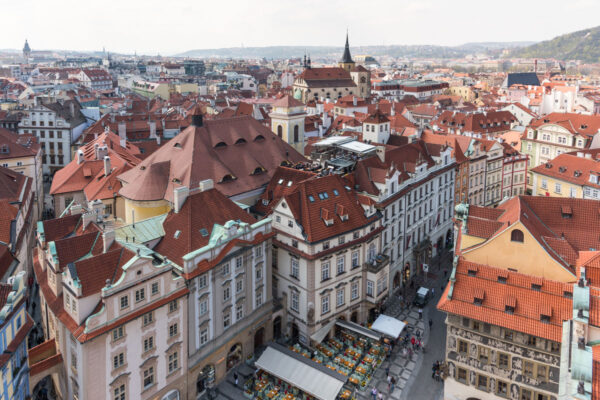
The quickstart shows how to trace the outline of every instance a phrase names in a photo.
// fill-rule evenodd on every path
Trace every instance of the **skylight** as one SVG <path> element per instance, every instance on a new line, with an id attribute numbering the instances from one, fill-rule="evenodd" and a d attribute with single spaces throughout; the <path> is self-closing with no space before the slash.
<path id="1" fill-rule="evenodd" d="M 200 231 L 201 235 L 204 237 L 208 236 L 208 232 L 207 229 L 203 228 L 201 228 Z"/>
<path id="2" fill-rule="evenodd" d="M 336 197 L 337 195 L 338 197 L 339 193 L 337 189 L 333 189 L 333 192 Z"/>
<path id="3" fill-rule="evenodd" d="M 315 200 L 315 199 L 312 195 L 308 195 L 308 198 L 310 202 L 314 202 Z"/>

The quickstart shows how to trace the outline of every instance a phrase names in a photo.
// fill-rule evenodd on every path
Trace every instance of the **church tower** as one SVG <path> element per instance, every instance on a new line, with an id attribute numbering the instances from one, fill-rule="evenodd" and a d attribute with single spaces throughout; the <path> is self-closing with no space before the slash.
<path id="1" fill-rule="evenodd" d="M 27 38 L 23 49 L 23 56 L 26 60 L 30 58 L 31 54 L 31 50 L 27 40 Z"/>
<path id="2" fill-rule="evenodd" d="M 349 72 L 354 68 L 355 64 L 351 57 L 349 46 L 348 31 L 347 33 L 345 47 L 344 52 L 342 58 L 338 64 L 339 66 Z"/>
<path id="3" fill-rule="evenodd" d="M 273 132 L 297 150 L 300 154 L 304 154 L 304 147 L 305 141 L 304 137 L 305 131 L 304 126 L 306 114 L 305 109 L 305 105 L 291 96 L 287 95 L 272 104 L 272 112 L 269 114 L 271 118 L 271 128 Z"/>

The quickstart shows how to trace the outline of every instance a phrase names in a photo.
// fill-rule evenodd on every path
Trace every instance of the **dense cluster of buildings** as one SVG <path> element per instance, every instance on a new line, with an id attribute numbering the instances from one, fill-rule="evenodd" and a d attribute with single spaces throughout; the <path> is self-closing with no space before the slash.
<path id="1" fill-rule="evenodd" d="M 600 90 L 595 77 L 572 77 L 551 68 L 528 73 L 462 73 L 448 68 L 377 62 L 366 56 L 352 58 L 348 37 L 338 64 L 312 59 L 227 61 L 113 56 L 105 52 L 102 58 L 39 62 L 26 41 L 22 61 L 0 67 L 0 311 L 3 389 L 1 397 L 24 399 L 46 384 L 62 399 L 131 398 L 175 400 L 203 397 L 237 367 L 252 362 L 267 344 L 277 342 L 313 348 L 340 324 L 364 334 L 390 301 L 423 283 L 429 268 L 451 250 L 455 252 L 448 283 L 436 307 L 447 314 L 445 357 L 448 373 L 444 388 L 445 399 L 595 400 L 600 368 L 598 219 L 600 215 Z"/>

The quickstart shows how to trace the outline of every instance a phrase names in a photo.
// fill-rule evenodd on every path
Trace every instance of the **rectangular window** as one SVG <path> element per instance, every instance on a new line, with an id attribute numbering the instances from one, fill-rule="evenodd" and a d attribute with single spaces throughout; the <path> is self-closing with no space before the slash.
<path id="1" fill-rule="evenodd" d="M 557 193 L 561 193 L 561 185 L 560 183 L 556 183 L 555 186 L 555 192 Z"/>
<path id="2" fill-rule="evenodd" d="M 152 311 L 143 315 L 143 325 L 145 326 L 150 324 L 154 321 L 153 317 L 153 313 Z"/>
<path id="3" fill-rule="evenodd" d="M 225 313 L 223 317 L 223 325 L 224 329 L 227 329 L 231 324 L 231 317 L 229 313 Z"/>
<path id="4" fill-rule="evenodd" d="M 340 307 L 344 305 L 345 301 L 345 289 L 343 288 L 337 290 L 337 307 Z"/>
<path id="5" fill-rule="evenodd" d="M 151 286 L 151 294 L 154 295 L 158 294 L 159 292 L 159 283 L 157 282 L 153 282 Z"/>
<path id="6" fill-rule="evenodd" d="M 126 400 L 126 392 L 125 385 L 123 384 L 114 389 L 114 400 Z"/>
<path id="7" fill-rule="evenodd" d="M 353 282 L 351 286 L 351 300 L 355 300 L 356 299 L 359 297 L 359 282 Z"/>
<path id="8" fill-rule="evenodd" d="M 322 304 L 322 314 L 328 313 L 330 311 L 329 302 L 329 295 L 326 295 L 321 298 Z"/>
<path id="9" fill-rule="evenodd" d="M 536 377 L 537 375 L 537 380 L 544 382 L 546 381 L 547 375 L 547 367 L 544 365 L 537 364 L 537 370 Z"/>
<path id="10" fill-rule="evenodd" d="M 340 236 L 338 239 L 338 244 L 341 245 L 345 243 L 345 236 Z"/>
<path id="11" fill-rule="evenodd" d="M 466 341 L 460 340 L 458 342 L 458 352 L 463 355 L 467 355 L 468 353 L 468 344 Z"/>
<path id="12" fill-rule="evenodd" d="M 354 251 L 351 256 L 352 268 L 355 268 L 359 266 L 359 251 Z"/>
<path id="13" fill-rule="evenodd" d="M 176 323 L 169 325 L 169 337 L 173 337 L 177 335 L 178 333 L 178 324 Z"/>
<path id="14" fill-rule="evenodd" d="M 239 293 L 243 291 L 243 281 L 244 280 L 240 279 L 236 281 L 236 293 Z"/>
<path id="15" fill-rule="evenodd" d="M 168 370 L 170 374 L 178 369 L 178 352 L 175 352 L 169 355 L 168 364 Z"/>
<path id="16" fill-rule="evenodd" d="M 143 381 L 144 389 L 148 388 L 154 384 L 154 369 L 155 368 L 151 367 L 146 370 L 144 370 L 143 375 Z"/>
<path id="17" fill-rule="evenodd" d="M 343 274 L 345 271 L 345 257 L 338 257 L 337 260 L 337 274 Z"/>
<path id="18" fill-rule="evenodd" d="M 208 341 L 208 329 L 206 328 L 200 332 L 200 345 L 203 345 L 207 343 Z"/>
<path id="19" fill-rule="evenodd" d="M 291 264 L 290 275 L 295 278 L 298 279 L 299 277 L 299 262 L 297 259 L 293 258 L 291 260 Z"/>
<path id="20" fill-rule="evenodd" d="M 321 280 L 324 281 L 330 278 L 330 263 L 328 262 L 323 262 L 321 268 Z"/>
<path id="21" fill-rule="evenodd" d="M 149 336 L 143 340 L 143 351 L 146 352 L 152 350 L 154 347 L 154 338 L 153 336 Z"/>
<path id="22" fill-rule="evenodd" d="M 228 263 L 224 265 L 222 269 L 222 275 L 229 275 L 230 273 L 230 267 L 229 263 Z"/>
<path id="23" fill-rule="evenodd" d="M 298 312 L 299 312 L 299 293 L 295 291 L 291 291 L 291 304 L 290 306 L 293 311 Z"/>
<path id="24" fill-rule="evenodd" d="M 236 320 L 241 320 L 243 317 L 243 305 L 242 303 L 238 303 L 236 307 Z"/>
<path id="25" fill-rule="evenodd" d="M 205 299 L 205 300 L 200 301 L 199 306 L 199 311 L 200 315 L 203 315 L 207 313 L 208 309 L 208 300 Z"/>
<path id="26" fill-rule="evenodd" d="M 236 260 L 236 269 L 238 269 L 242 267 L 243 263 L 243 258 L 241 257 L 237 257 Z"/>
<path id="27" fill-rule="evenodd" d="M 229 285 L 228 285 L 224 287 L 223 292 L 223 301 L 228 301 L 230 298 L 230 289 Z"/>
<path id="28" fill-rule="evenodd" d="M 366 292 L 367 296 L 372 297 L 374 297 L 374 282 L 370 280 L 367 280 L 367 287 Z"/>
<path id="29" fill-rule="evenodd" d="M 178 301 L 176 300 L 172 300 L 174 301 L 169 302 L 169 313 L 173 312 L 178 310 Z"/>
<path id="30" fill-rule="evenodd" d="M 520 400 L 534 400 L 533 393 L 531 390 L 523 388 L 521 388 L 521 393 Z"/>
<path id="31" fill-rule="evenodd" d="M 206 274 L 205 274 L 198 277 L 198 285 L 199 289 L 205 288 L 207 285 L 207 278 Z"/>
<path id="32" fill-rule="evenodd" d="M 509 368 L 509 355 L 505 353 L 498 353 L 498 367 L 502 369 L 508 370 Z"/>
<path id="33" fill-rule="evenodd" d="M 136 303 L 141 301 L 145 299 L 145 289 L 143 288 L 140 289 L 135 291 L 135 297 Z"/>
<path id="34" fill-rule="evenodd" d="M 456 377 L 457 381 L 458 381 L 464 384 L 467 384 L 467 370 L 462 368 L 458 368 L 457 371 L 457 375 Z"/>
<path id="35" fill-rule="evenodd" d="M 478 375 L 477 378 L 477 385 L 478 389 L 482 390 L 487 391 L 488 387 L 487 386 L 488 382 L 488 378 L 486 376 L 482 375 Z"/>
<path id="36" fill-rule="evenodd" d="M 261 257 L 262 255 L 262 245 L 260 245 L 255 248 L 255 256 L 257 257 Z"/>
<path id="37" fill-rule="evenodd" d="M 259 289 L 256 293 L 255 300 L 256 298 L 255 304 L 256 302 L 255 307 L 257 308 L 261 306 L 262 304 L 262 289 Z"/>
<path id="38" fill-rule="evenodd" d="M 527 376 L 528 377 L 533 377 L 534 371 L 534 366 L 533 362 L 529 361 L 524 361 L 523 364 L 523 375 Z"/>
<path id="39" fill-rule="evenodd" d="M 116 369 L 124 365 L 124 353 L 119 353 L 119 354 L 113 357 L 113 369 Z"/>
<path id="40" fill-rule="evenodd" d="M 122 296 L 120 299 L 120 308 L 123 309 L 128 307 L 129 306 L 128 301 L 128 296 Z"/>
<path id="41" fill-rule="evenodd" d="M 258 282 L 262 280 L 262 268 L 261 266 L 257 266 L 255 272 L 255 280 Z"/>
<path id="42" fill-rule="evenodd" d="M 503 397 L 507 397 L 508 395 L 508 386 L 507 382 L 502 381 L 498 380 L 497 382 L 496 393 L 499 396 Z"/>
<path id="43" fill-rule="evenodd" d="M 114 329 L 113 332 L 113 341 L 116 341 L 122 338 L 124 335 L 123 327 L 121 326 L 119 327 Z"/>

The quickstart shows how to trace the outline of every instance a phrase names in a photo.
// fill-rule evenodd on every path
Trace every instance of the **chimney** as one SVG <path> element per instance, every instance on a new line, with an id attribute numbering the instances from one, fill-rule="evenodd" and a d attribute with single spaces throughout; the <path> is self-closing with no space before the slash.
<path id="1" fill-rule="evenodd" d="M 87 212 L 83 214 L 82 219 L 82 225 L 84 231 L 89 224 L 91 222 L 95 219 L 95 213 L 93 212 Z"/>
<path id="2" fill-rule="evenodd" d="M 157 145 L 160 146 L 161 144 L 161 138 L 158 134 L 156 137 L 156 139 Z"/>
<path id="3" fill-rule="evenodd" d="M 94 154 L 97 160 L 98 158 L 99 160 L 98 153 L 99 145 L 98 143 L 94 143 Z"/>
<path id="4" fill-rule="evenodd" d="M 77 152 L 77 164 L 82 164 L 84 161 L 84 153 L 80 148 Z"/>
<path id="5" fill-rule="evenodd" d="M 70 105 L 70 112 L 72 116 L 73 117 L 77 116 L 75 114 L 75 107 L 73 101 L 71 101 L 69 105 Z"/>
<path id="6" fill-rule="evenodd" d="M 357 100 L 356 96 L 353 96 L 353 106 L 357 106 Z"/>
<path id="7" fill-rule="evenodd" d="M 70 211 L 71 215 L 81 214 L 83 211 L 83 207 L 79 204 L 75 203 L 77 204 L 73 204 L 70 208 Z"/>
<path id="8" fill-rule="evenodd" d="M 113 243 L 115 239 L 115 233 L 114 229 L 109 231 L 104 231 L 102 236 L 103 238 L 103 252 L 106 253 Z"/>
<path id="9" fill-rule="evenodd" d="M 127 139 L 126 134 L 126 123 L 123 121 L 118 123 L 118 130 L 119 138 L 123 141 Z"/>
<path id="10" fill-rule="evenodd" d="M 107 157 L 108 153 L 108 147 L 105 145 L 101 146 L 100 145 L 97 149 L 97 160 L 103 160 L 106 155 Z"/>
<path id="11" fill-rule="evenodd" d="M 211 189 L 214 188 L 214 183 L 212 179 L 208 179 L 204 180 L 199 183 L 199 188 L 201 192 L 206 191 Z"/>
<path id="12" fill-rule="evenodd" d="M 110 157 L 107 155 L 108 156 L 104 156 L 104 166 L 105 176 L 111 175 L 110 174 L 112 169 L 111 168 L 111 164 Z"/>
<path id="13" fill-rule="evenodd" d="M 156 136 L 156 123 L 155 121 L 151 121 L 149 122 L 150 134 L 150 138 L 155 138 Z"/>
<path id="14" fill-rule="evenodd" d="M 174 200 L 173 198 L 174 209 L 175 213 L 179 213 L 186 199 L 189 194 L 189 189 L 185 186 L 180 186 L 182 187 L 175 188 L 174 191 Z"/>

